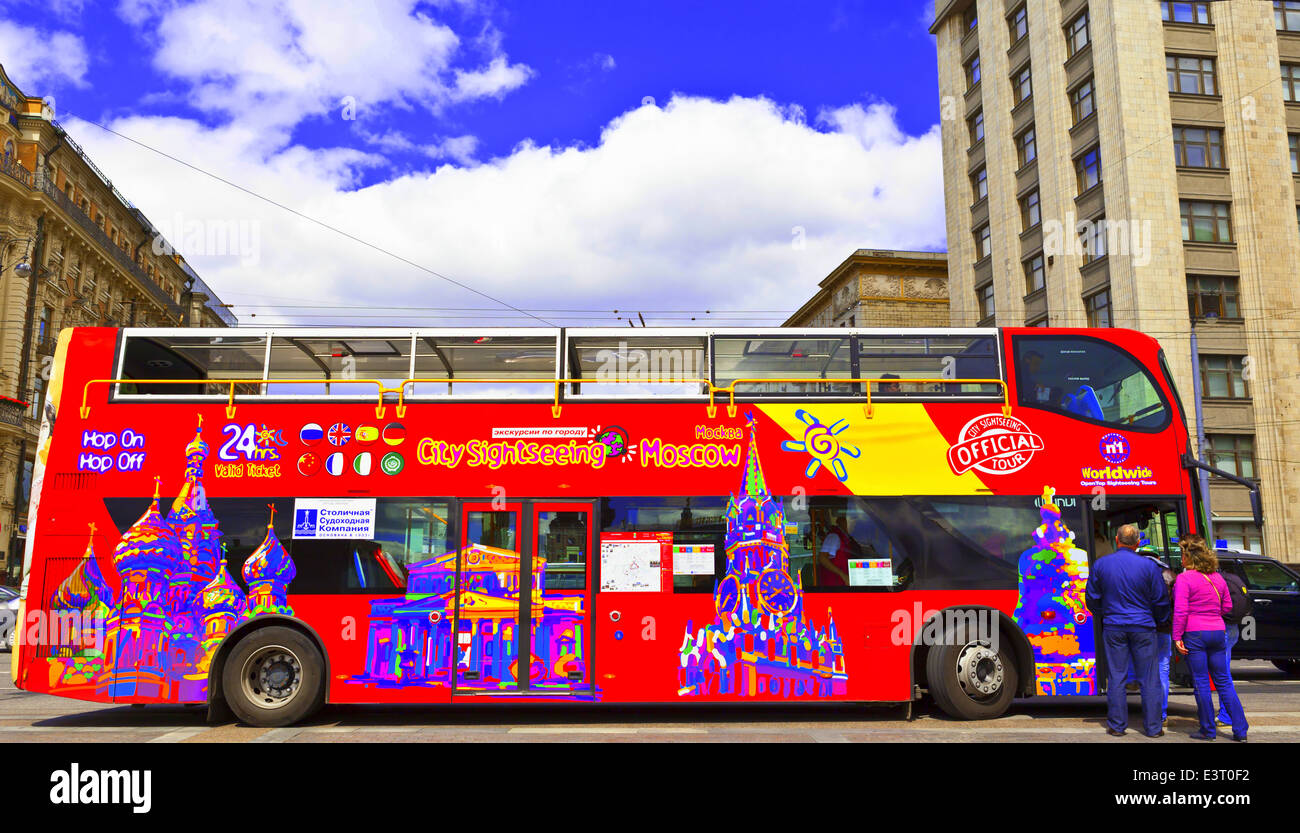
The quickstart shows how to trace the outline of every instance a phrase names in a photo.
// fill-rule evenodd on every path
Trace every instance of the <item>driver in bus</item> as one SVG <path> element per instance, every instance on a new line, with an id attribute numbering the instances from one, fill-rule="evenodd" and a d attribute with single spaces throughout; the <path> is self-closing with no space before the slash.
<path id="1" fill-rule="evenodd" d="M 858 544 L 845 530 L 845 516 L 839 513 L 835 518 L 830 527 L 822 538 L 817 557 L 817 585 L 823 587 L 839 587 L 850 586 L 848 562 L 850 558 L 863 558 L 862 548 Z"/>
<path id="2" fill-rule="evenodd" d="M 1041 384 L 1040 380 L 1044 358 L 1042 354 L 1035 351 L 1028 351 L 1025 355 L 1024 378 L 1027 383 L 1026 387 L 1033 391 L 1033 400 L 1041 404 L 1054 403 L 1056 398 L 1054 388 L 1048 385 Z"/>

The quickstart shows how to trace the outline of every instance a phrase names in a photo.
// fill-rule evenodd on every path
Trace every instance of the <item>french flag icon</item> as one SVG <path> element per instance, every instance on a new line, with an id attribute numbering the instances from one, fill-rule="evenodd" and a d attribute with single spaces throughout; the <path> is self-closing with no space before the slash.
<path id="1" fill-rule="evenodd" d="M 328 455 L 326 460 L 325 467 L 329 474 L 337 476 L 343 473 L 345 466 L 343 453 L 338 452 Z"/>

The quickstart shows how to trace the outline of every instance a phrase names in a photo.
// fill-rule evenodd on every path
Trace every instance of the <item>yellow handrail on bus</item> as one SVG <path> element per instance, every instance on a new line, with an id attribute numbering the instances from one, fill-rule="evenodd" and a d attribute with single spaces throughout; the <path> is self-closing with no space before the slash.
<path id="1" fill-rule="evenodd" d="M 499 384 L 503 382 L 515 384 L 547 384 L 553 386 L 554 395 L 552 407 L 552 418 L 559 418 L 562 408 L 560 400 L 561 387 L 566 384 L 699 384 L 709 387 L 709 403 L 707 410 L 710 419 L 716 415 L 713 385 L 706 379 L 689 378 L 641 379 L 511 379 L 416 378 L 404 380 L 396 391 L 399 395 L 396 410 L 398 418 L 404 418 L 406 410 L 405 387 L 410 384 Z"/>
<path id="2" fill-rule="evenodd" d="M 835 384 L 859 384 L 866 383 L 864 413 L 866 418 L 872 418 L 874 414 L 874 405 L 871 398 L 871 384 L 876 383 L 915 384 L 994 384 L 1000 387 L 1003 400 L 1003 414 L 1009 416 L 1011 412 L 1008 387 L 1004 380 L 997 379 L 927 378 L 842 378 L 769 377 L 765 378 L 735 378 L 729 386 L 715 388 L 711 385 L 711 398 L 714 391 L 727 392 L 729 396 L 727 411 L 729 417 L 736 416 L 735 393 L 736 386 L 742 384 L 779 383 L 785 384 L 789 383 L 812 384 L 816 383 Z"/>
<path id="3" fill-rule="evenodd" d="M 92 385 L 101 384 L 123 384 L 146 385 L 164 384 L 191 385 L 199 384 L 230 385 L 230 391 L 226 407 L 226 418 L 233 418 L 236 412 L 235 397 L 235 385 L 301 384 L 324 384 L 322 379 L 246 379 L 93 379 L 86 382 L 83 388 L 83 395 L 80 411 L 81 418 L 86 419 L 89 415 L 88 393 Z M 388 392 L 396 392 L 385 387 L 382 381 L 374 379 L 347 379 L 345 380 L 328 380 L 333 384 L 375 384 L 377 388 L 376 418 L 383 418 L 386 409 L 383 402 L 383 393 Z"/>

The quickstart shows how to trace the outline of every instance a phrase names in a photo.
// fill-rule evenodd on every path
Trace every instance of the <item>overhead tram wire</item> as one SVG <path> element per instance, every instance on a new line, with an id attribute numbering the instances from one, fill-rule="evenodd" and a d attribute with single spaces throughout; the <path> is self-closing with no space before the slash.
<path id="1" fill-rule="evenodd" d="M 552 322 L 528 312 L 505 301 L 384 248 L 222 177 L 97 122 L 78 115 L 77 118 L 131 143 L 183 166 L 293 215 L 438 278 L 444 281 L 534 319 L 548 326 L 555 326 Z"/>

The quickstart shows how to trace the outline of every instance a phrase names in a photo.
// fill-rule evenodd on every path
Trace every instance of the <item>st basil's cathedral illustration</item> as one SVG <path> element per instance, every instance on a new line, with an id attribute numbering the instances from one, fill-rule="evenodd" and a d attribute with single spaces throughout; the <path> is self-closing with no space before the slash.
<path id="1" fill-rule="evenodd" d="M 249 591 L 247 596 L 228 571 L 218 522 L 208 505 L 202 474 L 210 446 L 203 440 L 201 418 L 194 437 L 185 449 L 184 481 L 165 518 L 160 504 L 161 478 L 155 478 L 155 494 L 144 514 L 119 538 L 111 559 L 121 587 L 116 592 L 102 573 L 93 547 L 94 525 L 83 558 L 50 596 L 48 608 L 54 614 L 80 614 L 68 620 L 80 623 L 80 634 L 59 633 L 51 663 L 52 689 L 91 689 L 102 697 L 140 697 L 182 702 L 206 700 L 208 670 L 217 645 L 242 621 L 269 613 L 294 614 L 287 600 L 287 587 L 297 573 L 292 560 L 278 540 L 270 522 L 264 540 L 243 565 L 242 574 Z"/>
<path id="2" fill-rule="evenodd" d="M 728 500 L 725 545 L 727 571 L 714 587 L 715 621 L 697 630 L 688 622 L 680 651 L 679 696 L 730 696 L 827 697 L 846 693 L 847 683 L 843 647 L 829 607 L 826 626 L 819 630 L 806 615 L 801 579 L 791 577 L 782 503 L 771 496 L 761 468 L 756 437 L 756 419 L 748 416 L 749 441 L 741 489 Z"/>

